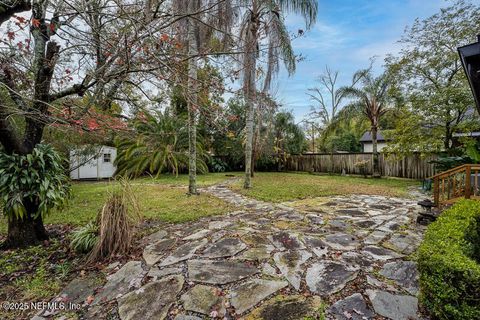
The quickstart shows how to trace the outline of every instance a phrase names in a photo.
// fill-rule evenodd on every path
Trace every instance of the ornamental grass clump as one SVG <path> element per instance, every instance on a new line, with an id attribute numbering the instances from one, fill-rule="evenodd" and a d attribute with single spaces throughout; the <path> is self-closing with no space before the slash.
<path id="1" fill-rule="evenodd" d="M 114 257 L 127 254 L 131 248 L 135 228 L 141 217 L 137 199 L 129 183 L 125 180 L 120 180 L 120 190 L 112 192 L 100 212 L 97 218 L 98 232 L 98 238 L 89 255 L 88 260 L 91 263 L 99 261 L 108 260 Z"/>

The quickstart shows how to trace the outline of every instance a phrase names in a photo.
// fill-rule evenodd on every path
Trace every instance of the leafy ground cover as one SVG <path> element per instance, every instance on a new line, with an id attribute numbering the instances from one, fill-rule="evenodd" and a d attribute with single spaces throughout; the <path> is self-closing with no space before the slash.
<path id="1" fill-rule="evenodd" d="M 408 196 L 408 188 L 420 185 L 417 181 L 408 179 L 390 178 L 373 179 L 354 176 L 326 175 L 320 175 L 304 173 L 287 173 L 261 172 L 257 173 L 253 181 L 253 188 L 246 190 L 242 188 L 242 182 L 238 182 L 232 186 L 233 189 L 240 192 L 245 195 L 260 200 L 274 202 L 279 202 L 317 197 L 354 194 L 379 195 L 399 197 L 403 197 Z"/>

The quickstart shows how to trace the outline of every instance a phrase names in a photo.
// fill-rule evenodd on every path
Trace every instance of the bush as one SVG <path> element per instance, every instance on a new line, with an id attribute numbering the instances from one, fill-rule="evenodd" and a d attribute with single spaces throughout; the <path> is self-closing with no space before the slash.
<path id="1" fill-rule="evenodd" d="M 436 317 L 440 319 L 480 319 L 480 270 L 479 257 L 480 237 L 479 231 L 480 221 L 480 203 L 472 200 L 462 200 L 441 214 L 437 221 L 431 224 L 426 232 L 424 240 L 419 249 L 418 264 L 420 275 L 421 299 L 426 308 Z"/>
<path id="2" fill-rule="evenodd" d="M 54 207 L 60 207 L 64 205 L 70 195 L 69 177 L 65 175 L 65 170 L 63 166 L 64 159 L 49 145 L 42 144 L 38 144 L 30 154 L 22 155 L 14 154 L 10 155 L 5 153 L 0 152 L 0 207 L 3 207 L 3 212 L 9 219 L 13 217 L 19 219 L 23 219 L 27 214 L 34 214 L 34 219 L 40 215 L 43 219 Z M 27 212 L 28 207 L 36 209 L 35 212 Z"/>
<path id="3" fill-rule="evenodd" d="M 228 171 L 229 168 L 227 163 L 221 159 L 219 158 L 211 157 L 209 163 L 208 162 L 209 171 L 211 172 L 215 172 L 219 173 L 223 172 Z"/>
<path id="4" fill-rule="evenodd" d="M 75 251 L 79 253 L 87 253 L 91 251 L 97 243 L 98 239 L 98 226 L 92 221 L 86 225 L 75 230 L 73 233 L 71 244 L 71 248 Z"/>

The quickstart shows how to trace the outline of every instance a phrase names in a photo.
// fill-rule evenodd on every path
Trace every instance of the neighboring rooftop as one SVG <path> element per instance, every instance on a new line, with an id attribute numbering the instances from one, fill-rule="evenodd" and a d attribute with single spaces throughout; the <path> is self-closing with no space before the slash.
<path id="1" fill-rule="evenodd" d="M 453 137 L 480 137 L 480 131 L 473 131 L 475 132 L 459 133 L 453 133 Z"/>
<path id="2" fill-rule="evenodd" d="M 371 133 L 370 131 L 366 131 L 360 139 L 359 141 L 363 143 L 365 143 L 372 142 L 372 138 Z M 386 140 L 381 132 L 382 131 L 377 131 L 377 142 L 382 142 L 387 141 L 387 138 Z"/>

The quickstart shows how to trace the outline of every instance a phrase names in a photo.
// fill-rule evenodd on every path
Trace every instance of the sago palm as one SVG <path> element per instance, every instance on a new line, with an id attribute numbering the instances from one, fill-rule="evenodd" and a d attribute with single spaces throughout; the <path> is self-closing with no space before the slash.
<path id="1" fill-rule="evenodd" d="M 117 141 L 118 153 L 115 162 L 117 166 L 116 175 L 127 176 L 137 176 L 147 173 L 158 175 L 163 172 L 168 171 L 174 174 L 178 174 L 180 170 L 188 167 L 189 160 L 188 151 L 188 131 L 184 122 L 173 117 L 166 112 L 158 112 L 154 115 L 147 114 L 143 120 L 136 120 L 134 125 L 136 137 L 134 140 L 130 137 L 121 139 Z M 197 142 L 197 149 L 199 156 L 196 163 L 201 172 L 207 172 L 208 170 L 204 160 L 205 155 L 201 143 Z"/>
<path id="2" fill-rule="evenodd" d="M 305 26 L 307 30 L 315 23 L 318 5 L 317 0 L 239 0 L 245 8 L 240 29 L 240 34 L 242 51 L 243 91 L 247 106 L 246 129 L 245 164 L 245 177 L 244 188 L 251 188 L 252 151 L 254 130 L 254 118 L 257 87 L 256 88 L 257 62 L 262 46 L 266 47 L 266 71 L 265 71 L 262 91 L 266 93 L 269 89 L 273 77 L 279 70 L 279 62 L 283 62 L 289 74 L 295 73 L 295 57 L 284 19 L 286 14 L 299 14 L 305 21 Z"/>

